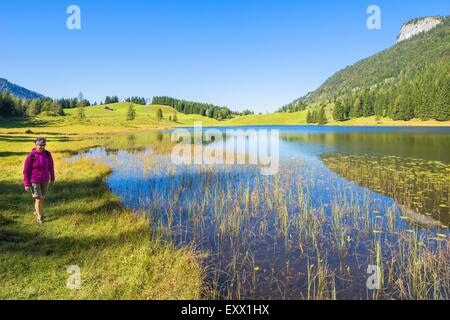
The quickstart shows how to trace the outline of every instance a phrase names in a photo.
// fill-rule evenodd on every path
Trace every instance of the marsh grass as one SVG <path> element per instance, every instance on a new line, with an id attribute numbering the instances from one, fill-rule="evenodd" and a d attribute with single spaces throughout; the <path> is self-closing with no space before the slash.
<path id="1" fill-rule="evenodd" d="M 448 231 L 444 228 L 440 237 L 435 229 L 418 228 L 401 218 L 404 214 L 398 205 L 369 190 L 356 187 L 336 176 L 298 160 L 286 160 L 281 163 L 280 174 L 268 177 L 262 176 L 256 166 L 172 166 L 166 155 L 152 152 L 162 147 L 149 146 L 143 151 L 124 150 L 110 153 L 103 161 L 119 163 L 108 182 L 112 190 L 123 197 L 126 205 L 146 212 L 151 218 L 152 229 L 158 237 L 176 245 L 190 244 L 200 251 L 207 253 L 203 261 L 206 269 L 205 282 L 207 297 L 231 299 L 255 298 L 306 299 L 447 299 L 449 290 L 448 273 Z M 381 290 L 369 291 L 366 287 L 367 265 L 377 265 L 381 271 Z M 91 157 L 102 154 L 101 148 L 86 156 Z M 143 161 L 151 153 L 153 161 Z"/>
<path id="2" fill-rule="evenodd" d="M 404 213 L 411 216 L 405 218 L 422 225 L 441 226 L 448 227 L 450 223 L 449 207 L 450 203 L 449 195 L 450 191 L 450 165 L 437 161 L 429 161 L 417 159 L 407 159 L 396 157 L 381 157 L 361 155 L 328 154 L 321 157 L 329 168 L 346 178 L 374 191 L 394 198 L 396 202 L 404 206 Z M 422 215 L 414 215 L 418 213 Z"/>

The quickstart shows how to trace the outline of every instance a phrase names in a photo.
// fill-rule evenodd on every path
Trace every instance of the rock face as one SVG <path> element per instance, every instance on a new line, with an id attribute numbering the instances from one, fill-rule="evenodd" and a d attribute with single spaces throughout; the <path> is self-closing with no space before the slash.
<path id="1" fill-rule="evenodd" d="M 420 33 L 430 31 L 438 25 L 442 23 L 442 19 L 438 17 L 426 17 L 424 18 L 416 19 L 406 23 L 402 27 L 400 33 L 397 38 L 397 44 L 412 37 Z"/>

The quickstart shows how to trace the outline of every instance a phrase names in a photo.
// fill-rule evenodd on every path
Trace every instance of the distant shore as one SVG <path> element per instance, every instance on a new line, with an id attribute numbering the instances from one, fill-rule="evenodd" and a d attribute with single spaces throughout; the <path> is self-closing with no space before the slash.
<path id="1" fill-rule="evenodd" d="M 215 127 L 234 126 L 258 126 L 277 125 L 284 126 L 307 125 L 316 126 L 316 124 L 306 124 L 306 110 L 292 113 L 284 113 L 278 112 L 267 114 L 240 116 L 222 121 L 195 114 L 183 114 L 168 106 L 156 105 L 134 105 L 137 115 L 134 121 L 126 121 L 126 113 L 129 103 L 111 104 L 113 111 L 107 111 L 104 106 L 99 106 L 86 108 L 86 120 L 81 122 L 76 119 L 76 109 L 67 109 L 64 117 L 54 117 L 42 115 L 34 118 L 0 118 L 0 134 L 19 134 L 42 135 L 62 134 L 71 135 L 89 135 L 147 131 L 152 130 L 166 130 L 178 127 L 187 127 L 192 126 L 197 122 L 201 122 L 205 126 Z M 328 123 L 324 126 L 365 126 L 408 127 L 450 127 L 450 121 L 438 121 L 434 120 L 422 121 L 418 119 L 413 119 L 409 121 L 398 121 L 387 118 L 378 119 L 374 116 L 363 118 L 357 118 L 342 122 L 337 122 L 328 114 Z M 158 109 L 162 110 L 164 117 L 160 120 L 156 120 L 155 115 Z M 171 118 L 175 113 L 178 119 L 175 123 Z"/>

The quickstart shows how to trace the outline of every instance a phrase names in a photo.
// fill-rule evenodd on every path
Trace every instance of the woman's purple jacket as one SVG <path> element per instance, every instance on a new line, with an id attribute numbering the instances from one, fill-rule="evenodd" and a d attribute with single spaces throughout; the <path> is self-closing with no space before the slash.
<path id="1" fill-rule="evenodd" d="M 33 148 L 31 153 L 27 156 L 25 161 L 23 173 L 24 177 L 24 186 L 29 187 L 33 183 L 47 183 L 55 180 L 54 164 L 52 156 L 50 152 L 46 150 L 42 152 L 38 152 L 37 148 Z"/>

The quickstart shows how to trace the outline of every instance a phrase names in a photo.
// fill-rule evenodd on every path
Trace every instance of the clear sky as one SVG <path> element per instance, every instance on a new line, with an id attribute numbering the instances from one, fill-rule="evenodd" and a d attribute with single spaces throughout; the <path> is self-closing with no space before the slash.
<path id="1" fill-rule="evenodd" d="M 315 89 L 332 74 L 344 67 L 393 45 L 403 22 L 411 18 L 429 15 L 450 15 L 449 0 L 370 0 L 339 1 L 261 0 L 150 0 L 145 1 L 65 0 L 44 1 L 2 0 L 0 4 L 0 76 L 20 85 L 51 97 L 76 97 L 80 91 L 90 100 L 104 100 L 105 95 L 116 95 L 120 97 L 166 95 L 186 99 L 224 105 L 237 110 L 249 108 L 259 112 L 271 111 Z M 375 4 L 381 8 L 382 30 L 370 30 L 366 28 L 367 6 Z M 81 30 L 70 30 L 66 28 L 67 6 L 77 4 L 81 10 Z"/>

